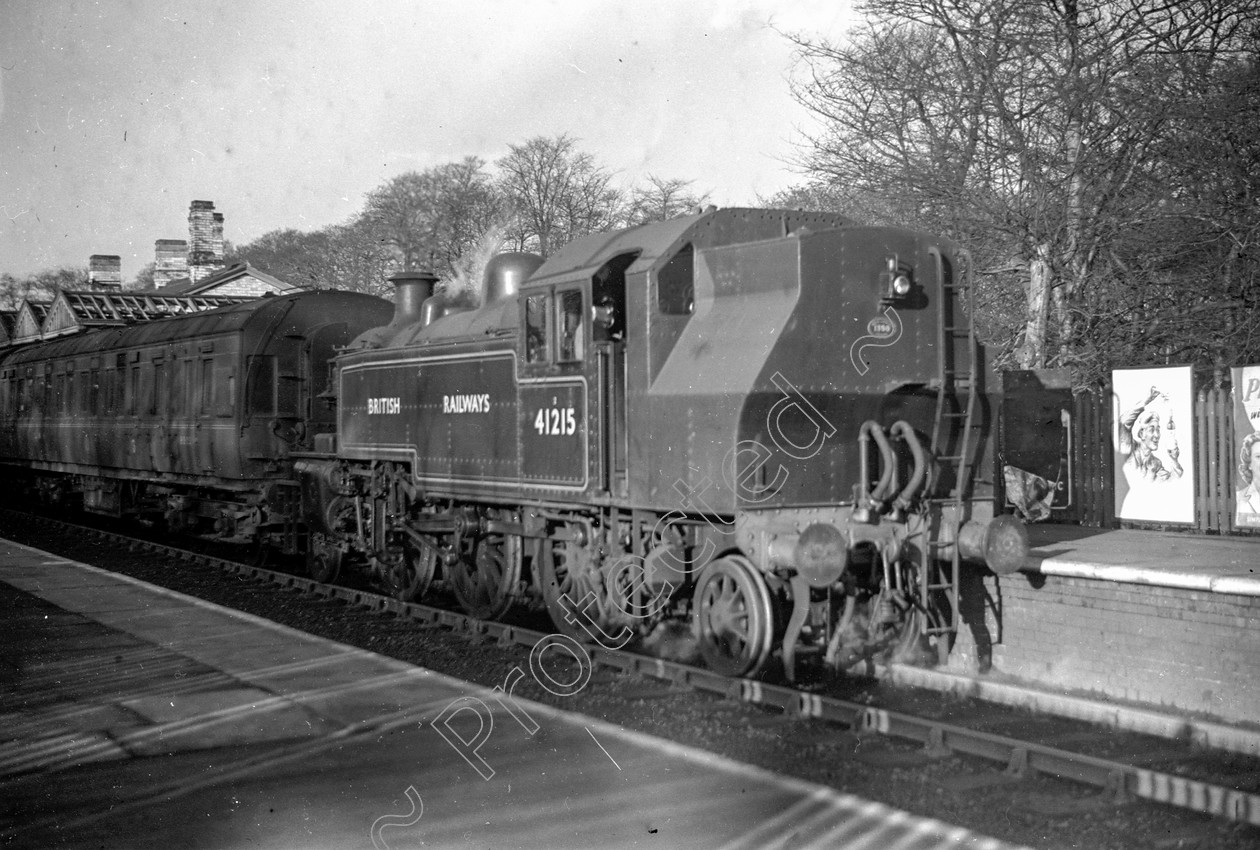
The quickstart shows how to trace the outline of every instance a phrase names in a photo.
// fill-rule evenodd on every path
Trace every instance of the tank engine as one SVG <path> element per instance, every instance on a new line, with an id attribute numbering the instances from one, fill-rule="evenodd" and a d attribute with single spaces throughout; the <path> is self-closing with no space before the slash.
<path id="1" fill-rule="evenodd" d="M 80 501 L 89 512 L 162 521 L 173 529 L 205 532 L 239 542 L 271 541 L 290 551 L 300 547 L 299 498 L 289 458 L 336 427 L 332 406 L 318 396 L 329 382 L 328 360 L 363 331 L 389 320 L 390 303 L 370 296 L 341 292 L 304 292 L 255 300 L 203 312 L 89 332 L 0 352 L 0 461 L 11 478 L 30 485 L 52 502 Z"/>
<path id="2" fill-rule="evenodd" d="M 985 370 L 969 314 L 962 255 L 950 242 L 906 230 L 860 226 L 838 215 L 779 210 L 728 209 L 577 239 L 543 262 L 528 255 L 501 255 L 490 264 L 481 308 L 443 315 L 426 275 L 400 276 L 394 320 L 364 335 L 338 358 L 338 443 L 299 460 L 314 572 L 327 577 L 352 560 L 366 565 L 404 599 L 418 598 L 441 568 L 464 609 L 483 618 L 498 617 L 517 599 L 541 599 L 560 631 L 613 646 L 624 645 L 664 618 L 690 616 L 709 666 L 731 675 L 753 674 L 777 654 L 791 677 L 798 654 L 818 655 L 837 667 L 935 642 L 943 656 L 958 622 L 958 576 L 965 560 L 1006 572 L 1019 566 L 1028 546 L 1020 524 L 998 513 Z"/>

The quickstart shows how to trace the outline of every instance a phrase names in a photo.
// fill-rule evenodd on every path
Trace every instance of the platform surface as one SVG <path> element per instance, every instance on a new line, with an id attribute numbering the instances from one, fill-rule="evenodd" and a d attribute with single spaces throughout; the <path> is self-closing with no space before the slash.
<path id="1" fill-rule="evenodd" d="M 1011 844 L 527 700 L 497 701 L 489 690 L 12 543 L 0 540 L 0 843 L 7 847 L 252 848 L 394 848 L 427 847 L 620 848 L 797 847 L 1006 848 Z M 531 735 L 513 715 L 522 713 L 537 726 Z"/>
<path id="2" fill-rule="evenodd" d="M 1038 523 L 1029 527 L 1031 550 L 1024 567 L 1025 571 L 1053 575 L 1135 583 L 1248 596 L 1260 596 L 1260 537 L 1226 537 L 1138 530 L 1110 530 Z"/>

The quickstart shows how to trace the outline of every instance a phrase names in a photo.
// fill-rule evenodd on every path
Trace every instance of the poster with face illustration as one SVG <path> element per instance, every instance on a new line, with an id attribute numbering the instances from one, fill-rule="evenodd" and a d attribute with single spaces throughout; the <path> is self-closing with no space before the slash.
<path id="1" fill-rule="evenodd" d="M 1191 367 L 1185 366 L 1112 371 L 1115 468 L 1115 505 L 1117 518 L 1141 521 L 1176 523 L 1193 523 L 1195 518 L 1193 454 L 1193 400 Z"/>
<path id="2" fill-rule="evenodd" d="M 1233 487 L 1235 494 L 1234 526 L 1241 528 L 1260 528 L 1260 365 L 1232 368 L 1233 424 L 1234 428 Z"/>

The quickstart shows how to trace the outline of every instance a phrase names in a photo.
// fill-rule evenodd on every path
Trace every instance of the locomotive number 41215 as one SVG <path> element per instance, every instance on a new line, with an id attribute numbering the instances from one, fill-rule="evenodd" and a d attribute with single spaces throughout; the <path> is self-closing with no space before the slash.
<path id="1" fill-rule="evenodd" d="M 534 420 L 534 426 L 537 434 L 547 436 L 566 436 L 576 434 L 577 426 L 575 408 L 550 407 L 539 409 Z"/>

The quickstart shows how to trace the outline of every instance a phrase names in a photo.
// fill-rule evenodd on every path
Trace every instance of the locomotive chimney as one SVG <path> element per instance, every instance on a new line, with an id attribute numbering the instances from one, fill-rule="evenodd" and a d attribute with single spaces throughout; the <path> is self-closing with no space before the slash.
<path id="1" fill-rule="evenodd" d="M 390 325 L 395 326 L 424 321 L 424 302 L 432 296 L 438 277 L 430 270 L 421 270 L 397 273 L 388 279 L 395 284 L 395 313 Z"/>
<path id="2" fill-rule="evenodd" d="M 496 255 L 489 260 L 484 270 L 482 306 L 484 307 L 516 294 L 519 290 L 521 283 L 534 273 L 543 263 L 542 258 L 532 253 L 509 252 Z"/>

